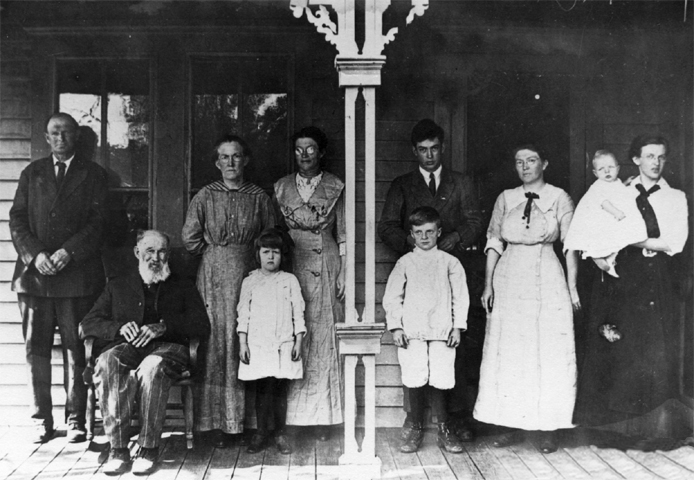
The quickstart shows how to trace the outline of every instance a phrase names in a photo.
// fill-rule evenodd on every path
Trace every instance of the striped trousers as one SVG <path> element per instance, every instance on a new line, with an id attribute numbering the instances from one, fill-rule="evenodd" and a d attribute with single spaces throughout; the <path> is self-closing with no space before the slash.
<path id="1" fill-rule="evenodd" d="M 98 357 L 95 368 L 94 380 L 99 397 L 105 432 L 111 444 L 111 448 L 127 448 L 130 436 L 130 425 L 135 404 L 139 405 L 139 416 L 141 429 L 138 441 L 143 448 L 153 448 L 158 446 L 165 418 L 169 389 L 184 369 L 189 359 L 188 348 L 179 344 L 154 341 L 142 348 L 137 348 L 128 343 L 120 344 L 104 352 Z"/>

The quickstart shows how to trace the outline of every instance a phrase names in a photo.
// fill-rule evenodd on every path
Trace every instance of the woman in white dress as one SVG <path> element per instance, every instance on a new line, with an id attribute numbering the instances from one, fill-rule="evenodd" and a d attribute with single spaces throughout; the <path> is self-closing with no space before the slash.
<path id="1" fill-rule="evenodd" d="M 515 429 L 497 439 L 493 445 L 503 447 L 523 440 L 522 430 L 540 430 L 540 450 L 549 454 L 556 450 L 555 429 L 571 428 L 576 389 L 576 365 L 572 309 L 581 308 L 576 286 L 577 254 L 572 251 L 566 252 L 567 276 L 553 250 L 553 243 L 566 235 L 575 208 L 567 192 L 544 182 L 544 171 L 548 164 L 535 146 L 527 145 L 514 150 L 515 168 L 523 184 L 517 188 L 504 191 L 497 199 L 487 234 L 485 288 L 481 299 L 488 317 L 481 369 L 479 392 L 473 415 L 479 421 Z"/>

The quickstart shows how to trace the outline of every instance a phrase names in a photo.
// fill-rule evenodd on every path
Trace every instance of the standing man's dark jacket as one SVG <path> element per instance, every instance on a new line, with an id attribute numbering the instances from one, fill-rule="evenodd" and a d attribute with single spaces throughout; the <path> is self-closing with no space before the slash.
<path id="1" fill-rule="evenodd" d="M 459 258 L 463 250 L 475 242 L 482 230 L 482 220 L 476 193 L 473 184 L 468 177 L 460 173 L 443 168 L 441 172 L 441 181 L 435 197 L 430 192 L 418 168 L 395 179 L 391 184 L 378 226 L 378 234 L 382 241 L 400 255 L 410 252 L 412 248 L 407 239 L 410 234 L 410 226 L 408 218 L 412 211 L 421 206 L 429 206 L 435 208 L 441 216 L 442 236 L 455 231 L 460 235 L 460 242 L 451 253 Z"/>
<path id="2" fill-rule="evenodd" d="M 10 211 L 10 229 L 13 242 L 19 255 L 13 277 L 12 290 L 18 293 L 42 297 L 83 297 L 98 294 L 103 289 L 104 276 L 100 253 L 107 213 L 106 200 L 108 190 L 106 173 L 99 165 L 75 155 L 59 190 L 56 183 L 52 156 L 31 162 L 21 174 L 13 205 Z M 42 250 L 50 254 L 63 247 L 72 257 L 67 266 L 56 275 L 41 275 L 32 262 Z"/>
<path id="3" fill-rule="evenodd" d="M 89 336 L 96 336 L 95 348 L 97 352 L 102 352 L 126 341 L 118 332 L 124 324 L 133 321 L 142 327 L 145 310 L 145 300 L 142 280 L 138 272 L 134 273 L 115 278 L 109 282 L 92 309 L 80 324 L 80 337 L 84 339 Z M 195 336 L 205 338 L 209 335 L 210 325 L 204 304 L 195 285 L 190 281 L 173 274 L 169 278 L 159 284 L 155 305 L 158 318 L 166 324 L 166 333 L 153 341 L 177 343 L 187 345 L 188 337 Z"/>

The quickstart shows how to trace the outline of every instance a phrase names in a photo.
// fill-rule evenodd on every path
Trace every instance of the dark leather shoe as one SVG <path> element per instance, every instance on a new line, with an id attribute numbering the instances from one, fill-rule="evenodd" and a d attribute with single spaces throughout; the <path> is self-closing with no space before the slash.
<path id="1" fill-rule="evenodd" d="M 227 434 L 221 430 L 214 430 L 212 437 L 212 442 L 214 447 L 222 449 L 231 446 L 232 441 L 231 436 Z"/>
<path id="2" fill-rule="evenodd" d="M 254 454 L 264 450 L 266 441 L 266 435 L 255 433 L 252 438 L 248 447 L 246 451 L 250 454 Z"/>
<path id="3" fill-rule="evenodd" d="M 83 425 L 75 424 L 70 424 L 67 429 L 67 441 L 70 443 L 81 443 L 87 441 L 87 434 L 86 429 Z"/>
<path id="4" fill-rule="evenodd" d="M 417 451 L 421 445 L 424 437 L 424 430 L 422 424 L 418 422 L 413 422 L 409 429 L 409 434 L 407 438 L 403 440 L 400 446 L 400 451 L 404 453 L 413 453 Z"/>
<path id="5" fill-rule="evenodd" d="M 320 425 L 322 426 L 316 426 L 316 436 L 318 440 L 324 442 L 329 440 L 330 438 L 330 430 L 328 426 Z"/>
<path id="6" fill-rule="evenodd" d="M 554 431 L 544 431 L 540 433 L 539 441 L 539 445 L 540 451 L 544 454 L 549 454 L 557 451 L 557 447 L 555 433 Z"/>
<path id="7" fill-rule="evenodd" d="M 439 447 L 451 453 L 461 453 L 464 449 L 461 441 L 453 431 L 449 427 L 448 423 L 439 423 L 438 426 L 437 443 Z"/>
<path id="8" fill-rule="evenodd" d="M 474 432 L 468 422 L 464 419 L 459 419 L 452 423 L 451 427 L 454 432 L 459 439 L 463 442 L 472 442 L 475 440 L 475 436 Z"/>
<path id="9" fill-rule="evenodd" d="M 45 443 L 52 439 L 55 433 L 55 429 L 51 426 L 38 425 L 40 426 L 35 427 L 35 431 L 33 433 L 32 439 L 32 443 Z"/>
<path id="10" fill-rule="evenodd" d="M 120 475 L 128 471 L 130 464 L 130 456 L 128 448 L 116 448 L 109 451 L 108 458 L 103 467 L 103 472 L 107 475 Z"/>
<path id="11" fill-rule="evenodd" d="M 283 434 L 277 434 L 275 437 L 275 443 L 279 452 L 284 455 L 288 455 L 292 453 L 292 448 L 287 435 Z"/>
<path id="12" fill-rule="evenodd" d="M 523 442 L 523 433 L 520 431 L 514 431 L 504 434 L 500 435 L 496 440 L 492 441 L 492 446 L 498 448 L 502 448 L 517 444 Z"/>
<path id="13" fill-rule="evenodd" d="M 405 419 L 401 430 L 400 437 L 401 441 L 405 441 L 408 439 L 412 429 L 412 425 L 413 423 L 409 416 Z"/>

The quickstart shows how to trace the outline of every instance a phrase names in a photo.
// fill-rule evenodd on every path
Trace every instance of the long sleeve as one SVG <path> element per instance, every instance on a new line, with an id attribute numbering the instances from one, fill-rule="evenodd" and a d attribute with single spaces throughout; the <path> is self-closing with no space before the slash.
<path id="1" fill-rule="evenodd" d="M 663 208 L 658 208 L 657 215 L 662 240 L 667 244 L 670 249 L 667 253 L 671 256 L 682 252 L 688 236 L 688 209 L 686 197 L 683 192 L 669 188 L 667 202 L 664 202 Z M 658 203 L 655 204 L 660 207 Z"/>
<path id="2" fill-rule="evenodd" d="M 206 309 L 199 292 L 194 284 L 189 281 L 181 281 L 179 295 L 183 296 L 181 308 L 177 310 L 163 313 L 161 318 L 167 326 L 167 330 L 166 335 L 176 338 L 198 336 L 196 337 L 207 338 L 210 333 L 210 324 Z"/>
<path id="3" fill-rule="evenodd" d="M 187 251 L 194 255 L 201 255 L 207 245 L 204 236 L 204 232 L 206 220 L 205 216 L 204 189 L 196 194 L 189 206 L 182 232 L 182 241 Z"/>
<path id="4" fill-rule="evenodd" d="M 113 304 L 112 299 L 113 292 L 112 283 L 109 283 L 104 290 L 90 311 L 79 324 L 79 334 L 81 339 L 92 337 L 107 341 L 113 341 L 118 334 L 118 331 L 121 325 L 113 318 L 112 309 Z"/>
<path id="5" fill-rule="evenodd" d="M 479 206 L 478 198 L 472 182 L 468 177 L 464 177 L 462 181 L 459 209 L 464 219 L 464 223 L 455 228 L 460 237 L 460 242 L 463 247 L 468 247 L 474 243 L 478 238 L 482 231 L 482 215 Z"/>
<path id="6" fill-rule="evenodd" d="M 467 330 L 467 320 L 470 303 L 465 271 L 458 259 L 452 258 L 448 264 L 448 276 L 451 289 L 451 294 L 453 321 L 453 327 L 463 330 Z"/>
<path id="7" fill-rule="evenodd" d="M 294 335 L 307 332 L 304 316 L 305 304 L 301 291 L 301 288 L 297 278 L 292 275 L 290 281 L 290 294 L 292 306 L 293 330 Z"/>
<path id="8" fill-rule="evenodd" d="M 340 195 L 337 202 L 335 206 L 336 218 L 336 225 L 337 235 L 336 240 L 338 244 L 346 243 L 346 222 L 345 215 L 344 194 L 344 190 Z"/>
<path id="9" fill-rule="evenodd" d="M 9 224 L 13 243 L 24 265 L 30 265 L 41 251 L 47 250 L 46 246 L 31 230 L 29 218 L 29 178 L 28 169 L 24 169 L 21 173 L 13 204 L 9 212 L 10 220 Z"/>
<path id="10" fill-rule="evenodd" d="M 237 306 L 237 333 L 248 333 L 248 328 L 250 320 L 250 312 L 253 284 L 255 283 L 254 278 L 251 276 L 243 280 L 239 302 Z"/>
<path id="11" fill-rule="evenodd" d="M 505 214 L 506 206 L 503 193 L 498 196 L 494 206 L 492 215 L 487 232 L 487 240 L 485 250 L 485 252 L 490 249 L 495 250 L 499 255 L 503 254 L 505 247 L 501 235 L 501 228 Z"/>
<path id="12" fill-rule="evenodd" d="M 383 297 L 382 301 L 382 305 L 386 313 L 387 326 L 388 330 L 403 329 L 403 309 L 405 290 L 407 279 L 405 273 L 404 263 L 401 259 L 396 264 L 389 277 Z"/>
<path id="13" fill-rule="evenodd" d="M 404 214 L 405 202 L 402 188 L 397 179 L 390 186 L 377 228 L 378 234 L 383 242 L 399 254 L 402 255 L 412 250 L 407 241 L 408 233 L 402 227 L 403 223 L 402 218 Z"/>

